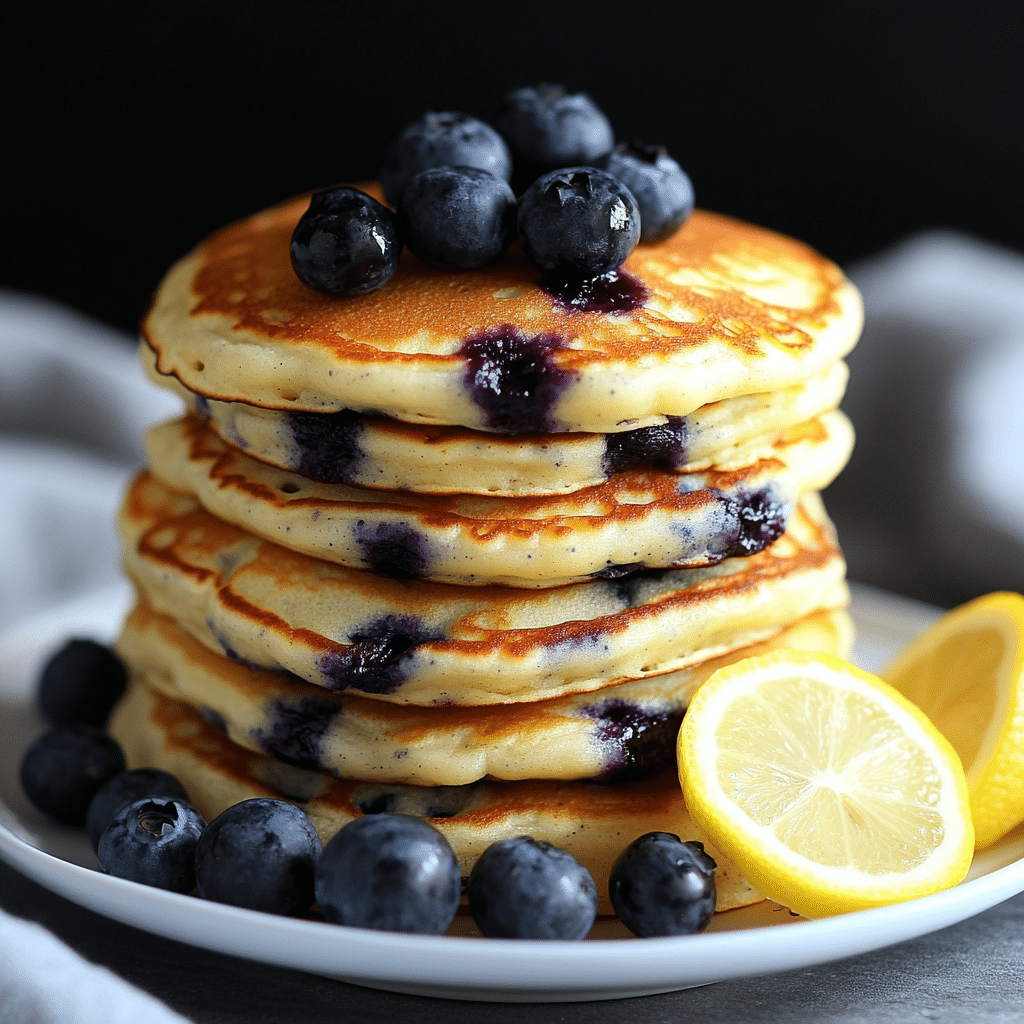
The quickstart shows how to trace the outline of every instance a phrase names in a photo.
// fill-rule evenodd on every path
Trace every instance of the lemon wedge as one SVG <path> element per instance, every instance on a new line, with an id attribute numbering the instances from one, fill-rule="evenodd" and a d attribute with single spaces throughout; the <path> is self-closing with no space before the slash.
<path id="1" fill-rule="evenodd" d="M 741 661 L 717 671 L 697 692 L 685 716 L 678 740 L 679 770 L 686 803 L 698 828 L 738 865 L 745 878 L 771 898 L 808 917 L 822 917 L 907 900 L 952 886 L 963 879 L 971 863 L 974 841 L 964 772 L 952 747 L 921 711 L 881 680 L 835 657 L 784 649 Z"/>
<path id="2" fill-rule="evenodd" d="M 883 674 L 885 679 L 926 713 L 938 730 L 950 741 L 964 766 L 978 848 L 990 845 L 1024 820 L 1024 597 L 1014 593 L 992 593 L 947 613 L 913 642 Z"/>

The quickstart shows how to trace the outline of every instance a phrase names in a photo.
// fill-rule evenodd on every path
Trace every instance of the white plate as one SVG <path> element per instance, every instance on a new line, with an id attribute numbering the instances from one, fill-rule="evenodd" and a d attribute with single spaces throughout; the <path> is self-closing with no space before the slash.
<path id="1" fill-rule="evenodd" d="M 54 648 L 72 635 L 110 639 L 128 602 L 126 589 L 97 594 L 27 621 L 0 640 L 0 719 L 6 740 L 0 755 L 0 856 L 28 876 L 57 893 L 103 915 L 182 942 L 258 961 L 309 971 L 376 988 L 441 997 L 506 1001 L 581 1001 L 639 996 L 811 965 L 868 951 L 931 932 L 977 914 L 1024 889 L 1024 829 L 977 857 L 968 880 L 953 889 L 904 904 L 813 922 L 792 918 L 784 909 L 768 903 L 716 916 L 711 931 L 698 936 L 640 940 L 599 936 L 623 934 L 614 923 L 597 927 L 598 938 L 583 943 L 491 940 L 458 936 L 428 937 L 370 931 L 267 915 L 153 889 L 101 874 L 83 834 L 51 823 L 27 804 L 17 779 L 23 748 L 44 727 L 31 702 L 40 665 Z M 864 667 L 877 668 L 936 614 L 934 609 L 858 587 L 852 609 L 860 630 L 856 658 Z"/>

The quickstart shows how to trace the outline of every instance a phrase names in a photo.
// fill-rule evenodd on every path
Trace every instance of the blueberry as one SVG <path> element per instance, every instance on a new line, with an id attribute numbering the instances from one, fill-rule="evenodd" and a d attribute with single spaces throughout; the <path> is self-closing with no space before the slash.
<path id="1" fill-rule="evenodd" d="M 395 272 L 401 251 L 397 222 L 390 210 L 360 190 L 348 187 L 337 187 L 315 193 L 293 232 L 290 248 L 293 269 L 302 282 L 316 290 L 335 296 L 353 296 L 365 294 L 383 286 Z"/>
<path id="2" fill-rule="evenodd" d="M 622 144 L 596 162 L 598 166 L 618 179 L 631 191 L 637 202 L 641 216 L 641 241 L 656 242 L 670 237 L 692 212 L 695 200 L 693 187 L 690 178 L 664 148 L 634 141 Z"/>
<path id="3" fill-rule="evenodd" d="M 568 853 L 548 843 L 525 835 L 491 844 L 478 860 L 469 877 L 467 895 L 471 912 L 481 932 L 489 937 L 581 940 L 588 934 L 596 916 L 598 895 L 591 874 Z"/>
<path id="4" fill-rule="evenodd" d="M 676 763 L 676 741 L 683 715 L 682 711 L 647 709 L 620 698 L 608 698 L 581 710 L 595 721 L 595 733 L 604 751 L 604 775 L 614 774 L 620 778 L 647 778 L 674 768 Z M 621 567 L 628 572 L 631 566 Z M 615 577 L 610 573 L 603 578 Z"/>
<path id="5" fill-rule="evenodd" d="M 261 750 L 278 760 L 302 769 L 315 770 L 322 768 L 321 746 L 326 732 L 341 713 L 341 707 L 337 702 L 310 696 L 302 696 L 286 700 L 274 699 L 266 706 L 267 725 L 253 727 L 250 734 Z"/>
<path id="6" fill-rule="evenodd" d="M 515 232 L 516 200 L 507 182 L 486 171 L 468 167 L 437 167 L 420 172 L 408 180 L 398 205 L 398 216 L 404 242 L 417 257 L 430 265 L 452 270 L 477 268 L 493 261 L 506 249 Z"/>
<path id="7" fill-rule="evenodd" d="M 543 175 L 534 182 L 521 198 L 517 222 L 518 237 L 527 255 L 542 271 L 560 274 L 570 273 L 582 278 L 595 277 L 618 268 L 637 244 L 640 233 L 640 215 L 634 198 L 627 188 L 608 173 L 592 168 L 579 166 L 563 168 Z"/>
<path id="8" fill-rule="evenodd" d="M 86 828 L 93 850 L 97 849 L 100 837 L 116 814 L 127 805 L 145 797 L 154 798 L 172 798 L 188 802 L 187 793 L 179 781 L 167 772 L 153 768 L 142 768 L 124 772 L 102 785 L 90 802 L 86 818 Z"/>
<path id="9" fill-rule="evenodd" d="M 407 681 L 416 647 L 432 640 L 443 639 L 443 635 L 433 631 L 415 615 L 387 614 L 360 625 L 349 634 L 350 644 L 336 652 L 327 652 L 319 658 L 317 664 L 329 689 L 336 692 L 352 689 L 369 694 L 388 694 L 396 692 Z M 367 559 L 377 572 L 382 572 L 382 559 L 371 558 L 368 553 Z M 364 551 L 382 553 L 372 545 L 364 545 Z"/>
<path id="10" fill-rule="evenodd" d="M 407 125 L 400 135 L 388 148 L 380 175 L 383 188 L 389 203 L 396 205 L 406 184 L 413 176 L 426 169 L 444 166 L 458 166 L 475 168 L 486 171 L 507 182 L 512 173 L 512 158 L 504 139 L 489 125 L 464 113 L 454 112 L 426 112 L 420 119 Z"/>
<path id="11" fill-rule="evenodd" d="M 212 821 L 203 832 L 196 849 L 195 870 L 199 895 L 207 899 L 266 912 L 289 915 L 305 912 L 313 902 L 315 867 L 320 854 L 320 839 L 308 817 L 293 804 L 271 798 L 254 798 L 233 805 Z"/>
<path id="12" fill-rule="evenodd" d="M 285 433 L 289 434 L 299 459 L 296 469 L 302 476 L 324 483 L 348 483 L 358 479 L 366 456 L 361 446 L 362 437 L 367 429 L 365 417 L 351 410 L 344 409 L 333 413 L 323 413 L 293 410 L 285 413 Z"/>
<path id="13" fill-rule="evenodd" d="M 427 538 L 410 523 L 403 521 L 375 521 L 357 520 L 353 532 L 365 560 L 365 567 L 374 573 L 398 579 L 412 579 L 425 578 L 430 568 L 431 554 Z"/>
<path id="14" fill-rule="evenodd" d="M 111 709 L 126 687 L 126 674 L 123 664 L 109 648 L 89 639 L 72 639 L 51 657 L 42 671 L 38 696 L 39 707 L 46 718 L 53 724 L 85 723 L 101 728 L 105 725 Z"/>
<path id="15" fill-rule="evenodd" d="M 666 423 L 605 435 L 605 450 L 602 463 L 605 474 L 609 476 L 634 467 L 650 466 L 671 471 L 686 462 L 687 424 L 683 417 L 667 416 Z"/>
<path id="16" fill-rule="evenodd" d="M 787 509 L 764 490 L 736 499 L 726 499 L 738 522 L 738 534 L 725 552 L 726 557 L 741 557 L 759 552 L 779 538 L 786 529 Z"/>
<path id="17" fill-rule="evenodd" d="M 22 760 L 20 773 L 23 789 L 33 806 L 66 825 L 84 826 L 89 804 L 100 787 L 125 770 L 125 760 L 120 746 L 98 727 L 82 724 L 56 726 L 36 739 L 28 748 Z"/>
<path id="18" fill-rule="evenodd" d="M 489 428 L 497 432 L 513 434 L 548 432 L 556 428 L 553 411 L 560 396 L 576 377 L 576 371 L 560 368 L 553 353 L 565 347 L 565 339 L 552 333 L 525 335 L 514 325 L 500 325 L 468 337 L 459 350 L 466 363 L 463 385 L 473 402 L 483 413 Z"/>
<path id="19" fill-rule="evenodd" d="M 383 930 L 441 935 L 453 919 L 460 899 L 461 878 L 456 856 L 442 834 L 422 820 L 404 815 L 383 813 L 356 819 L 345 826 L 325 845 L 316 873 L 316 899 L 327 922 Z"/>
<path id="20" fill-rule="evenodd" d="M 118 812 L 100 838 L 97 854 L 101 868 L 109 874 L 174 892 L 187 893 L 195 888 L 195 859 L 196 847 L 205 824 L 204 820 L 186 801 L 158 798 L 137 800 Z"/>
<path id="21" fill-rule="evenodd" d="M 516 160 L 536 169 L 536 173 L 577 164 L 588 164 L 611 149 L 614 144 L 614 132 L 607 118 L 586 93 L 568 93 L 564 86 L 542 83 L 536 86 L 516 89 L 505 94 L 496 118 L 496 126 L 508 143 Z"/>
<path id="22" fill-rule="evenodd" d="M 652 832 L 635 839 L 617 858 L 610 873 L 609 893 L 612 904 L 620 919 L 635 934 L 641 937 L 692 934 L 703 930 L 711 920 L 715 908 L 716 892 L 714 877 L 715 862 L 704 850 L 703 843 L 696 841 L 682 842 L 676 834 Z"/>

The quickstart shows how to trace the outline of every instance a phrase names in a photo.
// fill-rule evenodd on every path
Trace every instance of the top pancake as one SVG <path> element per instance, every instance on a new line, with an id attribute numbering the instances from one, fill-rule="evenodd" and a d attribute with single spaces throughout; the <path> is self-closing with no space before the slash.
<path id="1" fill-rule="evenodd" d="M 458 425 L 497 433 L 608 432 L 652 425 L 722 399 L 784 388 L 826 368 L 854 347 L 863 318 L 858 294 L 836 266 L 799 242 L 716 214 L 698 211 L 666 242 L 636 247 L 616 281 L 599 281 L 599 290 L 618 290 L 628 298 L 579 309 L 542 288 L 540 274 L 516 246 L 489 268 L 462 272 L 436 271 L 404 252 L 397 274 L 383 288 L 365 296 L 337 299 L 313 291 L 297 279 L 289 262 L 289 237 L 309 198 L 301 197 L 222 229 L 174 266 L 161 285 L 142 329 L 159 371 L 206 398 L 280 409 L 373 412 L 416 423 Z"/>

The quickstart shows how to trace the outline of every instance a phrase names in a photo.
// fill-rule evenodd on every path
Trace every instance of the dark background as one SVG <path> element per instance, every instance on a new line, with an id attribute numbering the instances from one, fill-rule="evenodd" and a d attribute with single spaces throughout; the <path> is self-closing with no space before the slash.
<path id="1" fill-rule="evenodd" d="M 591 92 L 622 136 L 663 143 L 693 176 L 699 203 L 801 237 L 844 264 L 924 226 L 947 225 L 1024 249 L 1024 146 L 1021 62 L 1024 6 L 1014 3 L 928 3 L 704 4 L 625 0 L 615 3 L 297 2 L 8 5 L 3 16 L 2 135 L 8 184 L 3 223 L 3 285 L 52 295 L 130 331 L 165 268 L 215 227 L 293 194 L 335 181 L 372 178 L 388 140 L 425 109 L 462 109 L 486 118 L 507 88 L 549 79 Z"/>
<path id="2" fill-rule="evenodd" d="M 1024 252 L 1024 5 L 1012 2 L 781 3 L 579 2 L 293 2 L 7 4 L 2 19 L 0 130 L 7 174 L 0 285 L 50 295 L 132 334 L 156 284 L 171 263 L 218 226 L 311 188 L 374 177 L 387 142 L 426 109 L 460 109 L 488 118 L 506 89 L 547 79 L 591 92 L 623 137 L 664 144 L 692 175 L 699 204 L 798 236 L 846 266 L 922 229 L 947 226 Z M 949 447 L 941 419 L 946 386 L 926 350 L 873 328 L 850 359 L 854 374 L 846 406 L 856 415 L 859 442 L 851 464 L 827 495 L 855 579 L 948 607 L 996 587 L 1020 590 L 1021 550 L 993 546 L 987 573 L 952 564 L 932 525 L 934 495 L 921 484 Z M 858 369 L 878 347 L 920 361 L 904 369 L 917 383 L 918 405 L 906 401 L 906 386 Z"/>

